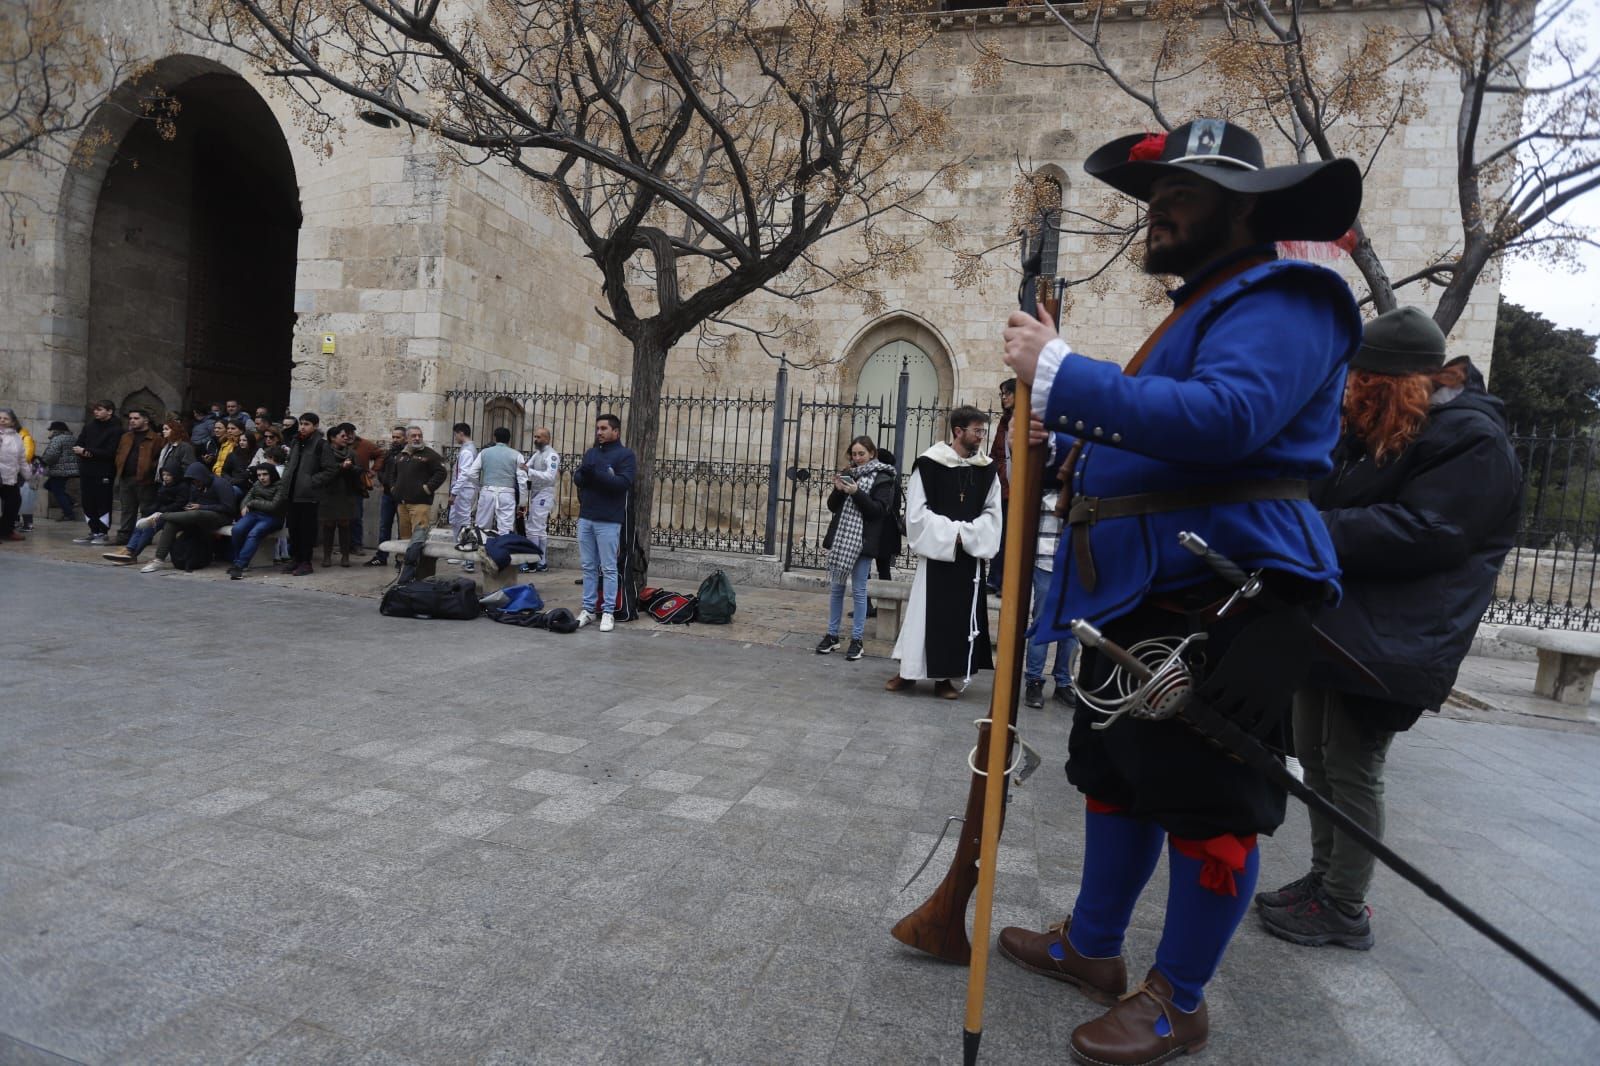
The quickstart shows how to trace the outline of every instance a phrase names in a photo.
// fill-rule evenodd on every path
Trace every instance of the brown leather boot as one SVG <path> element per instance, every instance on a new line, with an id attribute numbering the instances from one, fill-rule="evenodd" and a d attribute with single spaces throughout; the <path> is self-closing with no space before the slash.
<path id="1" fill-rule="evenodd" d="M 1127 972 L 1124 957 L 1096 959 L 1083 957 L 1075 950 L 1067 938 L 1070 916 L 1041 933 L 1015 926 L 1003 928 L 997 942 L 1001 953 L 1026 969 L 1073 985 L 1094 1001 L 1107 1005 L 1114 1004 L 1127 988 Z"/>
<path id="2" fill-rule="evenodd" d="M 1209 1024 L 1206 1003 L 1202 1002 L 1193 1014 L 1182 1012 L 1171 1002 L 1172 988 L 1166 978 L 1153 968 L 1143 982 L 1100 1018 L 1079 1026 L 1071 1035 L 1072 1058 L 1087 1066 L 1150 1066 L 1204 1048 L 1208 1040 Z M 1166 1023 L 1167 1035 L 1161 1035 L 1157 1028 L 1164 1016 Z"/>

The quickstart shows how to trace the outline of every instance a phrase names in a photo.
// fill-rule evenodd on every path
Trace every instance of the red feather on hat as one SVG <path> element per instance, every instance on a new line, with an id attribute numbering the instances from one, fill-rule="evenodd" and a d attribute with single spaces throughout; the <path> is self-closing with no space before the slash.
<path id="1" fill-rule="evenodd" d="M 1135 143 L 1130 149 L 1128 157 L 1128 162 L 1159 160 L 1164 150 L 1167 137 L 1166 132 L 1147 134 L 1143 139 Z"/>

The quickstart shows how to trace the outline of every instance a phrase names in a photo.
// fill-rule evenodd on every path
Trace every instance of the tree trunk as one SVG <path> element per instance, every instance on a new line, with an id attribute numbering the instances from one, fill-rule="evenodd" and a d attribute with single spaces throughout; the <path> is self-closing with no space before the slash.
<path id="1" fill-rule="evenodd" d="M 659 442 L 661 401 L 668 347 L 656 336 L 642 333 L 634 338 L 628 421 L 625 427 L 625 442 L 635 452 L 638 466 L 633 492 L 633 543 L 637 545 L 641 564 L 638 568 L 637 583 L 642 585 L 647 570 L 653 521 L 654 483 L 653 471 Z"/>

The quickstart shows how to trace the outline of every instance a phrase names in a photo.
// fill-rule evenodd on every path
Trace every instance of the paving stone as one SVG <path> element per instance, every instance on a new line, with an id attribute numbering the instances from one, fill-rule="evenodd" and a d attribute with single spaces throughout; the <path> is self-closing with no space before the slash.
<path id="1" fill-rule="evenodd" d="M 484 625 L 449 666 L 430 656 L 372 659 L 370 600 L 230 585 L 228 593 L 261 627 L 291 635 L 314 606 L 326 655 L 306 662 L 296 685 L 340 697 L 311 705 L 171 697 L 209 691 L 210 669 L 183 654 L 206 630 L 188 615 L 190 589 L 87 567 L 21 561 L 7 571 L 7 608 L 30 617 L 26 655 L 38 669 L 14 680 L 0 722 L 0 1061 L 303 1063 L 879 1063 L 957 1061 L 966 973 L 894 943 L 886 929 L 937 886 L 955 843 L 949 837 L 914 886 L 901 889 L 969 788 L 964 760 L 983 685 L 961 707 L 882 693 L 878 675 L 831 670 L 804 646 L 794 651 L 621 627 L 598 659 L 598 637 L 579 635 L 570 656 L 529 664 L 527 634 Z M 1215 1029 L 1203 1060 L 1238 1065 L 1585 1061 L 1594 1030 L 1581 1014 L 1415 889 L 1381 869 L 1372 889 L 1379 946 L 1370 954 L 1295 948 L 1246 920 L 1208 993 Z M 1390 839 L 1429 872 L 1590 987 L 1600 987 L 1600 923 L 1588 903 L 1600 859 L 1600 737 L 1428 716 L 1395 744 L 1389 763 Z M 1082 800 L 1063 780 L 1067 719 L 1043 713 L 1022 720 L 1046 765 L 1012 796 L 998 867 L 994 922 L 1043 926 L 1071 908 L 1082 859 Z M 1059 987 L 996 958 L 985 1015 L 984 1062 L 1063 1059 L 1071 1029 L 1099 1011 Z M 135 659 L 73 607 L 109 594 L 136 593 L 167 625 Z M 1305 812 L 1292 806 L 1285 826 L 1261 845 L 1264 884 L 1300 875 L 1308 856 Z M 1135 909 L 1125 948 L 1136 971 L 1149 965 L 1163 927 L 1166 878 L 1158 873 Z M 538 682 L 545 706 L 524 707 L 490 694 Z M 236 679 L 247 688 L 276 678 L 244 663 Z"/>

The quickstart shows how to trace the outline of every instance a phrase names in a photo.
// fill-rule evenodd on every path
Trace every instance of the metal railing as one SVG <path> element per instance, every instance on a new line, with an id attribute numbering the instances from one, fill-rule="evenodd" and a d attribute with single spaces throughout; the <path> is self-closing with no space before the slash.
<path id="1" fill-rule="evenodd" d="M 825 553 L 822 544 L 830 515 L 826 507 L 833 473 L 845 466 L 849 440 L 864 433 L 893 455 L 905 481 L 903 456 L 916 456 L 944 435 L 945 405 L 908 403 L 909 375 L 902 370 L 895 395 L 837 401 L 789 390 L 787 367 L 780 367 L 773 389 L 730 394 L 684 393 L 663 396 L 655 467 L 652 544 L 747 554 L 782 555 L 786 568 L 821 567 Z M 512 431 L 512 446 L 527 454 L 537 428 L 548 427 L 563 464 L 550 531 L 557 535 L 574 535 L 578 505 L 570 473 L 592 441 L 594 421 L 602 413 L 615 413 L 628 425 L 630 400 L 621 390 L 577 391 L 552 388 L 513 389 L 487 387 L 446 392 L 446 419 L 469 424 L 480 447 L 500 425 Z M 905 548 L 895 563 L 913 569 L 916 558 Z M 448 444 L 441 450 L 451 459 L 456 448 Z"/>
<path id="2" fill-rule="evenodd" d="M 1584 631 L 1600 631 L 1600 609 L 1595 602 L 1595 581 L 1600 552 L 1600 456 L 1593 430 L 1560 432 L 1532 430 L 1526 434 L 1513 430 L 1511 440 L 1522 467 L 1525 489 L 1517 537 L 1500 571 L 1494 597 L 1483 618 L 1487 622 Z"/>
<path id="3" fill-rule="evenodd" d="M 823 567 L 832 475 L 847 464 L 846 453 L 851 438 L 867 434 L 892 455 L 904 486 L 911 459 L 945 435 L 946 405 L 908 403 L 907 375 L 902 373 L 895 395 L 838 400 L 789 390 L 787 368 L 780 368 L 773 390 L 717 395 L 696 392 L 662 397 L 652 542 L 657 545 L 783 557 L 785 569 Z M 1512 433 L 1512 442 L 1523 468 L 1526 490 L 1516 541 L 1501 570 L 1485 621 L 1600 632 L 1600 606 L 1594 601 L 1600 561 L 1600 446 L 1593 431 Z M 535 428 L 548 425 L 564 461 L 551 532 L 574 535 L 578 500 L 569 474 L 591 441 L 596 416 L 611 411 L 627 422 L 630 405 L 625 392 L 540 389 L 521 391 L 478 389 L 447 392 L 448 418 L 471 423 L 480 442 L 499 424 L 511 429 L 518 450 L 530 451 Z M 915 569 L 916 558 L 904 545 L 894 564 L 903 570 Z"/>

